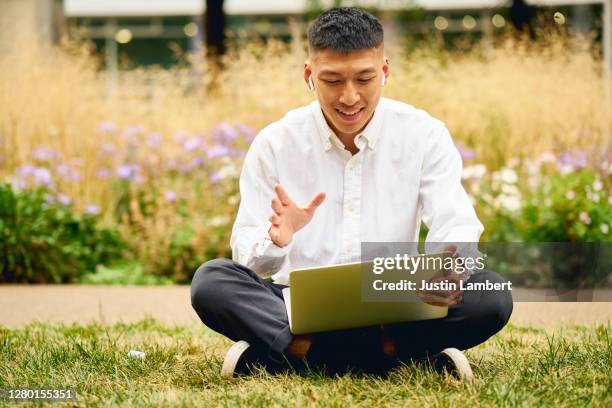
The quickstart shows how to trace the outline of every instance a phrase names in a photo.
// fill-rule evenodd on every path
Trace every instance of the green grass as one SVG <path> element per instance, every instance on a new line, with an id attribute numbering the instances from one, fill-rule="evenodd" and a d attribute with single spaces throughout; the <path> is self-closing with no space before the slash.
<path id="1" fill-rule="evenodd" d="M 484 344 L 467 352 L 477 379 L 472 385 L 461 383 L 448 376 L 410 366 L 404 366 L 394 371 L 386 378 L 353 374 L 331 378 L 318 373 L 271 375 L 260 372 L 250 377 L 231 380 L 223 379 L 218 375 L 223 356 L 230 342 L 200 325 L 163 326 L 151 318 L 132 324 L 51 325 L 36 323 L 17 329 L 0 327 L 0 388 L 15 386 L 44 387 L 73 387 L 77 390 L 78 406 L 250 406 L 451 406 L 589 406 L 598 407 L 611 406 L 612 348 L 610 324 L 598 327 L 568 326 L 548 331 L 532 328 L 510 326 Z M 131 348 L 147 352 L 145 360 L 128 358 L 127 353 Z"/>

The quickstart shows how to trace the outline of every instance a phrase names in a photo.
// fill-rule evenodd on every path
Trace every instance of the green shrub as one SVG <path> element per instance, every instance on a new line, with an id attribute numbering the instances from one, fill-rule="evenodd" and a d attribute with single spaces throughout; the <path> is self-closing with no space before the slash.
<path id="1" fill-rule="evenodd" d="M 120 259 L 124 246 L 117 233 L 97 226 L 98 216 L 90 214 L 76 214 L 71 206 L 51 202 L 49 193 L 43 188 L 19 191 L 13 190 L 10 184 L 0 184 L 0 266 L 2 271 L 0 282 L 31 283 L 65 283 L 74 281 L 85 273 L 95 270 L 97 265 Z"/>
<path id="2" fill-rule="evenodd" d="M 611 242 L 610 224 L 612 211 L 609 193 L 604 184 L 593 171 L 585 169 L 580 171 L 566 174 L 557 172 L 551 175 L 530 195 L 526 198 L 518 224 L 518 228 L 526 242 Z"/>
<path id="3" fill-rule="evenodd" d="M 104 285 L 169 285 L 174 282 L 168 277 L 160 277 L 149 274 L 145 274 L 141 263 L 132 261 L 122 261 L 113 264 L 112 266 L 98 265 L 95 272 L 88 273 L 81 278 L 78 283 Z"/>

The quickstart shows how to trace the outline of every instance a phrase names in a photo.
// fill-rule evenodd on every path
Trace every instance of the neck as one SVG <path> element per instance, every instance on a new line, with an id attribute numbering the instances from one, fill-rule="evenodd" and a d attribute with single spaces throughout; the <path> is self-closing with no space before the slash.
<path id="1" fill-rule="evenodd" d="M 335 131 L 336 134 L 345 147 L 345 149 L 349 151 L 351 154 L 355 155 L 359 150 L 355 144 L 355 136 L 360 132 L 349 134 L 345 134 Z"/>
<path id="2" fill-rule="evenodd" d="M 325 119 L 328 125 L 334 132 L 349 152 L 354 155 L 359 152 L 359 148 L 355 145 L 355 137 L 365 129 L 371 120 L 374 115 L 372 114 L 368 120 L 360 130 L 356 132 L 348 133 L 344 133 L 338 130 L 333 124 L 327 117 L 323 111 L 322 111 Z"/>

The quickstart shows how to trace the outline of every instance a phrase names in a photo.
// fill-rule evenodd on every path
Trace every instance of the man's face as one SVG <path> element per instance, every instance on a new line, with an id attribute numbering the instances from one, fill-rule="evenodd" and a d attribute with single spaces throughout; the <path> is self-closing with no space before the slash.
<path id="1" fill-rule="evenodd" d="M 383 55 L 382 47 L 350 52 L 346 54 L 330 50 L 311 51 L 310 59 L 305 63 L 304 77 L 307 82 L 311 73 L 317 96 L 325 117 L 331 128 L 340 136 L 354 136 L 364 128 L 371 118 L 373 114 L 381 95 L 382 86 L 381 81 L 383 75 L 388 76 L 389 72 L 388 60 Z"/>

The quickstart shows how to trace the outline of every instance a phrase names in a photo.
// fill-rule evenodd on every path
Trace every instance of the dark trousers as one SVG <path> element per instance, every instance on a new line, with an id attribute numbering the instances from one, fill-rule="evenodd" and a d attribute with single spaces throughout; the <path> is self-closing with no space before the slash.
<path id="1" fill-rule="evenodd" d="M 335 370 L 345 367 L 362 369 L 366 371 L 390 368 L 398 362 L 416 360 L 435 354 L 449 347 L 465 350 L 480 344 L 502 329 L 509 320 L 513 307 L 510 291 L 465 291 L 462 302 L 450 307 L 446 318 L 384 325 L 384 333 L 397 345 L 398 357 L 391 359 L 382 353 L 381 344 L 382 330 L 379 326 L 321 333 L 315 334 L 313 344 L 307 358 L 310 363 L 317 365 L 322 364 Z M 244 340 L 267 357 L 279 361 L 293 337 L 290 331 L 282 290 L 286 286 L 265 281 L 249 268 L 228 259 L 217 259 L 204 263 L 196 272 L 192 280 L 191 293 L 192 306 L 204 324 L 213 330 L 235 341 Z M 484 271 L 471 276 L 467 282 L 506 282 L 494 272 Z"/>

